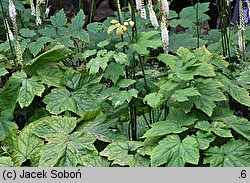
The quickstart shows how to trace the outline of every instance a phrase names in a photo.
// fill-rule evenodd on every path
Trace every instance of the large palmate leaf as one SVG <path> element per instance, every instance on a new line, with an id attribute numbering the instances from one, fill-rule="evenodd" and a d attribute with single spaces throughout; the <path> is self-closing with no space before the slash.
<path id="1" fill-rule="evenodd" d="M 183 8 L 179 15 L 181 19 L 187 19 L 192 21 L 193 22 L 198 22 L 196 21 L 203 22 L 205 20 L 207 20 L 211 18 L 206 14 L 204 13 L 209 10 L 209 3 L 199 3 L 197 4 L 189 7 Z M 198 14 L 194 13 L 195 11 L 196 13 L 196 8 Z"/>
<path id="2" fill-rule="evenodd" d="M 241 140 L 234 140 L 232 139 L 226 144 L 221 147 L 212 147 L 208 149 L 205 153 L 206 157 L 205 156 L 204 163 L 208 163 L 211 165 L 209 166 L 218 167 L 249 167 L 250 165 L 250 147 L 249 142 Z"/>
<path id="3" fill-rule="evenodd" d="M 186 88 L 184 89 L 176 90 L 172 96 L 170 97 L 174 100 L 179 102 L 183 102 L 189 100 L 189 97 L 194 96 L 199 96 L 201 95 L 197 89 L 195 88 Z"/>
<path id="4" fill-rule="evenodd" d="M 148 49 L 151 48 L 155 49 L 160 46 L 162 46 L 162 42 L 157 38 L 154 37 L 159 34 L 159 31 L 150 31 L 148 32 L 142 32 L 138 33 L 136 40 L 136 42 L 131 44 L 130 46 L 132 50 L 136 51 L 139 54 L 144 55 L 148 55 L 149 53 Z"/>
<path id="5" fill-rule="evenodd" d="M 181 139 L 177 136 L 179 135 L 170 135 L 165 138 L 159 142 L 159 145 L 154 148 L 152 152 L 151 160 L 151 164 L 153 167 L 158 166 L 164 164 L 169 167 L 182 167 L 186 164 L 184 163 L 198 164 L 199 158 L 199 153 L 198 144 L 197 140 L 193 137 L 188 136 L 184 139 L 181 142 Z"/>
<path id="6" fill-rule="evenodd" d="M 234 115 L 233 112 L 228 109 L 220 108 L 216 108 L 216 109 L 212 117 L 211 116 L 211 120 L 215 121 L 219 121 L 224 122 L 227 126 L 243 136 L 250 141 L 250 123 L 247 119 L 243 118 L 240 118 Z"/>
<path id="7" fill-rule="evenodd" d="M 99 112 L 99 108 L 98 103 L 95 99 L 94 97 L 89 94 L 84 90 L 77 90 L 73 92 L 68 91 L 66 88 L 58 88 L 56 89 L 52 89 L 50 94 L 46 95 L 43 101 L 46 105 L 47 104 L 46 108 L 50 113 L 55 114 L 59 114 L 66 111 L 71 111 L 84 118 L 89 119 L 93 117 Z"/>
<path id="8" fill-rule="evenodd" d="M 206 132 L 198 131 L 196 134 L 196 136 L 194 136 L 198 142 L 198 147 L 200 150 L 204 150 L 208 148 L 209 148 L 210 143 L 214 141 L 216 137 L 215 136 L 215 135 L 210 132 Z"/>
<path id="9" fill-rule="evenodd" d="M 150 159 L 147 157 L 145 157 L 137 153 L 136 153 L 134 157 L 130 163 L 129 166 L 132 167 L 149 167 L 150 163 Z"/>
<path id="10" fill-rule="evenodd" d="M 42 83 L 33 78 L 27 78 L 27 75 L 23 72 L 19 72 L 21 73 L 15 73 L 12 78 L 16 80 L 21 83 L 21 87 L 19 91 L 18 100 L 17 100 L 21 108 L 29 106 L 30 104 L 33 100 L 35 96 L 36 95 L 40 97 L 45 89 L 45 88 Z"/>
<path id="11" fill-rule="evenodd" d="M 234 99 L 240 103 L 249 107 L 250 107 L 250 99 L 249 92 L 245 89 L 237 85 L 234 81 L 230 80 L 225 77 L 223 77 L 221 81 L 223 84 L 226 90 Z"/>
<path id="12" fill-rule="evenodd" d="M 35 128 L 31 131 L 34 133 L 39 137 L 44 138 L 48 138 L 55 135 L 64 134 L 68 134 L 72 132 L 76 126 L 77 122 L 77 121 L 75 118 L 56 116 L 49 117 L 51 116 L 47 117 L 45 117 L 33 122 L 35 124 Z"/>
<path id="13" fill-rule="evenodd" d="M 12 111 L 15 107 L 16 102 L 18 102 L 21 108 L 29 106 L 33 100 L 35 96 L 35 95 L 40 96 L 41 96 L 45 88 L 42 83 L 35 78 L 34 77 L 30 78 L 28 78 L 26 73 L 24 72 L 17 72 L 13 74 L 13 75 L 6 84 L 6 86 L 5 90 L 1 93 L 1 97 L 3 97 L 3 102 L 7 102 L 0 105 L 5 105 L 2 109 L 2 110 L 9 109 Z"/>
<path id="14" fill-rule="evenodd" d="M 0 112 L 0 141 L 4 140 L 7 135 L 11 133 L 9 132 L 11 132 L 16 129 L 18 129 L 18 127 L 16 123 L 12 121 L 11 122 L 11 117 L 7 115 L 2 112 L 1 114 Z"/>
<path id="15" fill-rule="evenodd" d="M 122 141 L 118 142 L 114 142 L 110 144 L 102 151 L 100 153 L 101 156 L 108 157 L 108 160 L 113 160 L 112 164 L 117 164 L 122 166 L 129 165 L 130 165 L 133 160 L 135 157 L 131 152 L 136 150 L 137 149 L 142 146 L 142 143 L 138 141 Z"/>
<path id="16" fill-rule="evenodd" d="M 62 82 L 61 78 L 63 77 L 64 73 L 56 64 L 52 63 L 51 64 L 47 64 L 42 67 L 38 68 L 36 71 L 39 76 L 41 76 L 41 78 L 42 82 L 50 87 L 51 86 L 57 87 L 61 87 L 62 86 Z"/>
<path id="17" fill-rule="evenodd" d="M 170 34 L 170 43 L 169 45 L 170 51 L 176 53 L 177 51 L 180 47 L 184 47 L 190 49 L 197 48 L 197 40 L 198 38 L 194 37 L 193 38 L 193 34 L 187 33 L 183 34 Z M 199 46 L 205 45 L 208 42 L 205 40 L 203 40 L 199 38 L 199 43 L 200 43 Z"/>
<path id="18" fill-rule="evenodd" d="M 226 100 L 226 98 L 220 88 L 220 87 L 224 86 L 218 81 L 213 79 L 197 79 L 195 85 L 196 89 L 198 90 L 201 95 L 199 96 L 195 96 L 193 97 L 193 101 L 197 108 L 201 110 L 207 114 L 209 116 L 211 116 L 215 107 L 216 107 L 215 102 L 216 101 L 221 101 Z"/>
<path id="19" fill-rule="evenodd" d="M 230 116 L 232 117 L 226 117 L 221 119 L 224 123 L 228 125 L 228 127 L 233 129 L 234 130 L 238 133 L 240 134 L 250 141 L 250 123 L 247 119 L 243 118 L 241 118 L 234 116 Z"/>
<path id="20" fill-rule="evenodd" d="M 39 166 L 54 166 L 75 167 L 79 161 L 79 157 L 82 156 L 89 154 L 97 154 L 97 152 L 94 145 L 93 144 L 95 140 L 95 138 L 80 132 L 76 132 L 70 135 L 68 134 L 58 134 L 53 136 L 48 139 L 48 143 L 41 149 L 41 156 L 39 162 Z"/>
<path id="21" fill-rule="evenodd" d="M 28 47 L 30 51 L 33 55 L 34 57 L 38 55 L 37 54 L 45 48 L 45 44 L 49 42 L 52 42 L 52 39 L 48 37 L 40 37 L 42 38 L 38 38 L 36 41 L 29 44 L 28 43 Z"/>
<path id="22" fill-rule="evenodd" d="M 115 106 L 113 107 L 117 107 L 125 103 L 125 101 L 130 102 L 134 96 L 136 99 L 138 95 L 138 91 L 135 89 L 131 89 L 127 91 L 123 90 L 125 91 L 120 91 L 116 93 L 112 96 L 112 104 Z"/>
<path id="23" fill-rule="evenodd" d="M 81 159 L 81 165 L 83 165 L 85 167 L 108 167 L 110 166 L 110 162 L 105 158 L 99 156 L 93 155 L 85 155 L 87 156 L 82 156 Z"/>
<path id="24" fill-rule="evenodd" d="M 143 136 L 144 137 L 154 137 L 161 136 L 174 133 L 180 133 L 187 130 L 188 129 L 187 126 L 194 124 L 197 119 L 193 115 L 189 114 L 187 114 L 181 109 L 174 108 L 170 108 L 170 111 L 168 116 L 166 120 L 164 121 L 155 123 L 151 125 L 152 128 L 147 131 Z"/>
<path id="25" fill-rule="evenodd" d="M 11 157 L 6 157 L 2 156 L 4 157 L 0 157 L 0 167 L 13 167 L 14 165 L 12 161 Z"/>
<path id="26" fill-rule="evenodd" d="M 20 84 L 19 82 L 12 79 L 10 79 L 5 83 L 3 91 L 0 91 L 0 107 L 2 111 L 7 111 L 8 113 L 12 115 L 14 111 L 18 97 L 20 88 Z"/>
<path id="27" fill-rule="evenodd" d="M 98 140 L 106 142 L 110 142 L 117 141 L 126 140 L 126 136 L 122 134 L 119 132 L 115 132 L 110 129 L 110 127 L 113 127 L 116 123 L 117 120 L 112 119 L 114 120 L 108 119 L 107 120 L 106 115 L 103 114 L 99 114 L 95 119 L 87 121 L 84 121 L 82 124 L 78 125 L 77 130 L 75 131 L 81 132 L 85 132 L 83 133 L 89 134 L 97 138 Z"/>
<path id="28" fill-rule="evenodd" d="M 215 122 L 217 121 L 210 123 L 207 121 L 201 121 L 199 122 L 195 125 L 195 128 L 199 129 L 206 132 L 212 132 L 217 135 L 221 137 L 233 137 L 231 133 L 231 131 L 225 123 L 221 122 Z"/>
<path id="29" fill-rule="evenodd" d="M 144 97 L 143 102 L 147 103 L 147 104 L 153 108 L 159 107 L 157 106 L 160 104 L 162 97 L 163 99 L 163 94 L 154 92 L 149 94 Z"/>
<path id="30" fill-rule="evenodd" d="M 76 126 L 77 122 L 75 118 L 69 117 L 53 116 L 51 117 L 45 117 L 33 122 L 34 124 L 32 131 L 35 135 L 48 141 L 41 149 L 39 156 L 38 162 L 38 166 L 75 166 L 79 163 L 80 159 L 79 158 L 84 155 L 91 154 L 96 154 L 96 150 L 93 144 L 95 140 L 95 138 L 82 132 L 78 132 L 72 133 Z"/>
<path id="31" fill-rule="evenodd" d="M 250 89 L 250 70 L 245 71 L 241 72 L 239 77 L 238 80 L 243 87 L 247 89 Z"/>
<path id="32" fill-rule="evenodd" d="M 109 78 L 115 83 L 116 83 L 120 76 L 124 76 L 124 70 L 121 64 L 113 62 L 111 62 L 105 72 L 104 76 L 105 78 Z"/>
<path id="33" fill-rule="evenodd" d="M 27 126 L 20 132 L 20 134 L 13 133 L 5 138 L 3 142 L 3 143 L 7 148 L 8 146 L 8 152 L 9 152 L 11 156 L 15 166 L 20 166 L 22 163 L 31 158 L 32 155 L 38 152 L 43 145 L 44 144 L 43 140 L 39 138 L 34 134 L 32 132 L 33 125 L 31 124 Z"/>

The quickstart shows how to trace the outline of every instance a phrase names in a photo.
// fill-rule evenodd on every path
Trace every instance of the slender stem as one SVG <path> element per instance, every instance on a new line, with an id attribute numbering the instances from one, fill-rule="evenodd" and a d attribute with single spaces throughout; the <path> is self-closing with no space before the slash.
<path id="1" fill-rule="evenodd" d="M 6 33 L 10 48 L 14 62 L 16 68 L 17 70 L 18 66 L 15 56 L 12 44 L 11 45 L 11 41 L 8 33 L 7 26 L 5 21 L 7 21 L 4 9 L 2 3 L 2 1 L 0 1 L 0 5 L 2 12 L 4 24 L 4 28 Z"/>
<path id="2" fill-rule="evenodd" d="M 79 9 L 79 10 L 83 8 L 82 5 L 82 0 L 79 0 L 79 5 L 78 3 Z"/>
<path id="3" fill-rule="evenodd" d="M 197 5 L 196 10 L 196 24 L 197 38 L 197 47 L 201 46 L 200 45 L 199 38 L 200 40 L 200 36 L 199 29 L 200 29 L 199 22 L 200 24 L 199 19 L 199 2 L 198 0 L 196 7 Z"/>
<path id="4" fill-rule="evenodd" d="M 89 23 L 93 22 L 92 21 L 92 20 L 94 9 L 95 0 L 91 0 L 91 4 L 89 16 Z"/>

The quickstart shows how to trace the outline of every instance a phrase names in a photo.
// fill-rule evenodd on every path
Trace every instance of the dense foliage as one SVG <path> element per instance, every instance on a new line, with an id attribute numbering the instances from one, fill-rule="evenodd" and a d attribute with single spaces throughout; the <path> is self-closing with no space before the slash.
<path id="1" fill-rule="evenodd" d="M 155 30 L 148 19 L 144 19 L 128 11 L 118 12 L 116 17 L 110 17 L 102 23 L 97 22 L 91 23 L 84 27 L 85 16 L 82 10 L 69 22 L 63 10 L 50 17 L 45 16 L 42 25 L 35 25 L 35 17 L 30 15 L 30 9 L 25 9 L 20 1 L 14 1 L 18 11 L 23 11 L 18 22 L 19 33 L 15 38 L 20 44 L 23 61 L 19 62 L 12 48 L 15 41 L 7 40 L 0 44 L 0 72 L 2 88 L 0 90 L 0 166 L 66 166 L 70 167 L 81 166 L 101 167 L 116 166 L 147 167 L 166 166 L 170 167 L 197 166 L 250 166 L 250 124 L 249 119 L 250 95 L 250 78 L 249 61 L 250 27 L 246 26 L 245 31 L 246 51 L 242 58 L 238 46 L 238 33 L 236 28 L 231 27 L 231 35 L 225 52 L 221 30 L 211 30 L 206 34 L 202 34 L 202 28 L 198 25 L 209 18 L 205 13 L 208 9 L 210 3 L 201 3 L 185 8 L 179 13 L 170 10 L 168 18 L 169 30 L 169 53 L 164 52 L 159 29 Z M 1 13 L 8 15 L 8 1 L 3 0 Z M 186 31 L 176 31 L 176 27 L 181 25 Z M 198 15 L 193 13 L 199 7 Z M 230 55 L 225 55 L 230 49 Z"/>

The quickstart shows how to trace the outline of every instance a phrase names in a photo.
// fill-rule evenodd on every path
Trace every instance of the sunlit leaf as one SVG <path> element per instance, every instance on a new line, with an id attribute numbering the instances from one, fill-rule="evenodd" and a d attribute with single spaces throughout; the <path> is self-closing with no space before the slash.
<path id="1" fill-rule="evenodd" d="M 46 95 L 43 101 L 46 105 L 47 104 L 46 108 L 50 113 L 55 114 L 59 114 L 66 111 L 71 111 L 84 118 L 88 119 L 94 117 L 99 111 L 99 107 L 97 102 L 94 97 L 87 93 L 85 90 L 81 89 L 71 92 L 69 91 L 65 88 L 55 88 L 57 89 L 52 89 L 50 94 Z"/>
<path id="2" fill-rule="evenodd" d="M 181 142 L 181 139 L 176 135 L 170 135 L 165 138 L 159 142 L 159 145 L 154 148 L 152 152 L 151 160 L 151 164 L 153 167 L 158 166 L 164 164 L 169 167 L 182 167 L 186 164 L 184 163 L 198 164 L 199 158 L 199 153 L 198 144 L 197 140 L 193 137 L 188 136 L 184 139 Z"/>
<path id="3" fill-rule="evenodd" d="M 232 139 L 226 144 L 220 147 L 215 146 L 208 149 L 205 153 L 206 157 L 205 156 L 204 163 L 208 163 L 213 167 L 249 167 L 250 165 L 250 147 L 249 142 L 248 142 L 241 140 L 234 140 Z"/>
<path id="4" fill-rule="evenodd" d="M 134 155 L 129 153 L 133 151 L 134 151 L 143 145 L 142 144 L 142 143 L 138 141 L 123 141 L 119 142 L 114 142 L 108 145 L 104 150 L 100 152 L 100 155 L 108 158 L 108 160 L 113 160 L 112 164 L 116 164 L 121 165 L 123 166 L 128 165 L 133 161 Z"/>

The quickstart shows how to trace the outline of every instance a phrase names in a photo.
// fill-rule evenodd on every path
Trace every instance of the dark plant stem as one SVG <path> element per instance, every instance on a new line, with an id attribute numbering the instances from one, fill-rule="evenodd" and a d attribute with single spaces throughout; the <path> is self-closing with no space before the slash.
<path id="1" fill-rule="evenodd" d="M 15 56 L 12 44 L 11 45 L 11 41 L 8 33 L 7 26 L 5 21 L 7 21 L 4 9 L 2 3 L 2 1 L 0 1 L 0 4 L 2 12 L 4 24 L 4 28 L 6 33 L 9 44 L 13 59 L 15 66 L 16 70 L 18 67 L 18 66 Z"/>
<path id="2" fill-rule="evenodd" d="M 130 121 L 131 127 L 131 140 L 137 140 L 137 127 L 136 104 L 136 100 L 137 99 L 133 98 L 132 99 L 130 102 L 130 109 L 131 117 Z M 137 35 L 136 22 L 136 12 L 135 5 L 133 0 L 131 0 L 130 3 L 131 6 L 132 20 L 134 23 L 134 27 L 132 29 L 132 42 L 135 42 L 135 39 Z M 135 55 L 135 51 L 132 55 L 131 66 L 131 71 L 132 79 L 135 79 L 135 72 L 136 64 Z M 134 85 L 133 83 L 132 88 L 135 88 L 135 84 Z"/>
<path id="3" fill-rule="evenodd" d="M 142 61 L 141 55 L 139 55 L 139 63 L 142 71 L 144 82 L 145 88 L 148 95 L 148 92 L 150 92 L 149 89 L 147 82 L 146 76 L 144 68 Z M 152 111 L 150 106 L 148 106 L 149 113 L 149 117 L 150 123 L 151 125 L 153 123 L 152 118 L 152 114 L 151 116 Z"/>
<path id="4" fill-rule="evenodd" d="M 95 0 L 91 0 L 91 4 L 89 16 L 89 23 L 93 22 L 92 21 L 93 14 L 94 10 L 94 6 Z"/>

